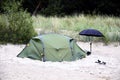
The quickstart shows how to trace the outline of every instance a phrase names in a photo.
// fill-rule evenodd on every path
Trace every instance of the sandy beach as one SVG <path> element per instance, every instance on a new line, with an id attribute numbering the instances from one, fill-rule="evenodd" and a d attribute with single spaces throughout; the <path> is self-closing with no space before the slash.
<path id="1" fill-rule="evenodd" d="M 83 59 L 75 61 L 69 62 L 64 61 L 62 62 L 50 62 L 52 61 L 44 62 L 30 59 L 26 58 L 20 58 L 16 57 L 23 49 L 26 46 L 24 45 L 16 45 L 10 44 L 4 45 L 0 45 L 0 80 L 120 80 L 120 45 L 119 45 L 116 43 L 107 45 L 107 46 L 102 43 L 93 43 L 92 50 L 92 54 Z M 78 45 L 84 50 L 89 50 L 89 44 L 87 41 L 86 43 L 82 42 L 78 42 Z M 95 63 L 98 59 L 99 60 L 103 62 L 106 62 L 106 65 Z"/>

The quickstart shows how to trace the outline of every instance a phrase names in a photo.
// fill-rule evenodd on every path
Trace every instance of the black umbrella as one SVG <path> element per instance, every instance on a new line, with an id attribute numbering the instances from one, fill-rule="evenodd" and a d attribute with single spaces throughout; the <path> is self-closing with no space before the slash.
<path id="1" fill-rule="evenodd" d="M 91 37 L 89 36 L 96 37 L 104 37 L 104 35 L 99 31 L 95 29 L 86 29 L 82 31 L 78 34 L 81 35 L 88 36 Z M 90 39 L 90 52 L 92 52 L 92 41 Z"/>

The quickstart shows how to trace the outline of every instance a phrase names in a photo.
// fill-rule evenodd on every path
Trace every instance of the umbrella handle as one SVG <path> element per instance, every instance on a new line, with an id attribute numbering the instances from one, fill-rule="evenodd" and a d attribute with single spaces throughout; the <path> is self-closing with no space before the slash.
<path id="1" fill-rule="evenodd" d="M 92 42 L 90 42 L 90 51 L 92 54 Z"/>

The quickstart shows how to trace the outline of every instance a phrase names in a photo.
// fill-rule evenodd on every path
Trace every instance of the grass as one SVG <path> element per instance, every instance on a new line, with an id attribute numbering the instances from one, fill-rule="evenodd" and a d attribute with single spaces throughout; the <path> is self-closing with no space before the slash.
<path id="1" fill-rule="evenodd" d="M 45 17 L 38 15 L 40 16 L 32 17 L 32 18 L 34 22 L 33 24 L 34 28 L 39 29 L 39 34 L 46 33 L 54 32 L 55 33 L 59 33 L 70 36 L 78 40 L 84 41 L 88 41 L 88 38 L 80 36 L 81 35 L 78 35 L 81 30 L 82 32 L 82 30 L 90 28 L 99 30 L 100 31 L 104 34 L 105 38 L 103 39 L 99 38 L 93 39 L 96 41 L 101 41 L 101 40 L 108 43 L 109 42 L 119 42 L 120 40 L 120 19 L 119 17 L 107 16 L 99 16 L 93 15 L 95 16 L 87 15 L 71 16 L 61 17 L 63 18 L 55 17 Z"/>
<path id="2" fill-rule="evenodd" d="M 51 32 L 63 34 L 71 37 L 78 40 L 84 41 L 88 41 L 89 39 L 89 38 L 84 36 L 84 37 L 79 35 L 79 32 L 85 29 L 92 28 L 92 29 L 96 29 L 100 31 L 104 34 L 105 38 L 104 39 L 102 38 L 96 38 L 92 40 L 97 41 L 102 41 L 106 43 L 113 42 L 120 42 L 120 19 L 119 17 L 107 16 L 99 16 L 93 15 L 95 16 L 87 15 L 83 15 L 75 16 L 77 15 L 72 16 L 58 17 L 44 17 L 39 15 L 35 17 L 35 16 L 32 17 L 33 21 L 33 25 L 35 29 L 36 29 L 39 34 L 47 33 L 51 33 Z M 7 22 L 5 18 L 4 20 L 1 14 L 0 17 L 0 23 L 5 23 Z"/>
<path id="3" fill-rule="evenodd" d="M 105 16 L 98 16 L 94 15 L 96 16 L 86 15 L 87 16 L 83 15 L 78 15 L 80 16 L 68 16 L 60 18 L 58 17 L 46 17 L 40 16 L 32 17 L 32 18 L 34 22 L 33 26 L 37 29 L 40 29 L 39 34 L 45 33 L 49 33 L 51 32 L 64 34 L 72 37 L 78 40 L 84 41 L 88 41 L 88 38 L 87 37 L 83 37 L 77 34 L 81 31 L 85 29 L 92 28 L 92 29 L 96 29 L 100 31 L 104 34 L 105 38 L 103 39 L 99 38 L 93 39 L 96 41 L 103 41 L 108 43 L 109 42 L 120 42 L 120 19 L 119 17 Z"/>

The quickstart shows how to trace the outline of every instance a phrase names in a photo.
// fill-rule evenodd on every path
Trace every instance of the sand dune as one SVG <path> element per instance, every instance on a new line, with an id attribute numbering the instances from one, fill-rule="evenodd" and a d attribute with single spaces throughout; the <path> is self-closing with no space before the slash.
<path id="1" fill-rule="evenodd" d="M 16 55 L 20 53 L 25 46 L 26 45 L 14 45 L 10 44 L 4 45 L 0 45 L 0 80 L 120 80 L 120 46 L 117 44 L 113 44 L 106 46 L 102 43 L 93 43 L 93 50 L 91 55 L 86 57 L 86 58 L 80 60 L 69 62 L 64 61 L 62 62 L 53 62 L 47 61 L 49 62 L 44 62 L 36 60 L 32 60 L 27 58 L 21 59 L 23 58 L 17 58 Z M 89 43 L 78 42 L 79 45 L 82 49 L 89 50 Z M 95 63 L 98 59 L 102 61 L 106 62 L 106 65 Z"/>

